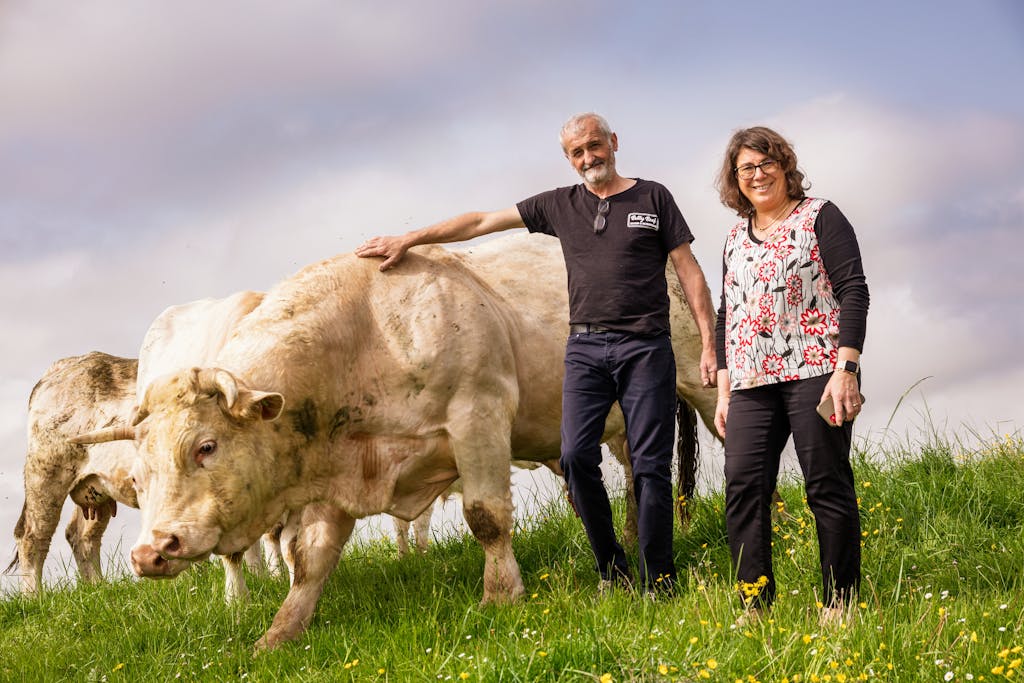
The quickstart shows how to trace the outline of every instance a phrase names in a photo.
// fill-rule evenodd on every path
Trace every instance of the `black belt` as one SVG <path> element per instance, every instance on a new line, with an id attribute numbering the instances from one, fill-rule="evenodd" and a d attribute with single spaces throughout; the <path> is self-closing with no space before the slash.
<path id="1" fill-rule="evenodd" d="M 596 324 L 584 323 L 577 324 L 570 324 L 570 334 L 601 333 L 613 331 L 606 327 Z"/>

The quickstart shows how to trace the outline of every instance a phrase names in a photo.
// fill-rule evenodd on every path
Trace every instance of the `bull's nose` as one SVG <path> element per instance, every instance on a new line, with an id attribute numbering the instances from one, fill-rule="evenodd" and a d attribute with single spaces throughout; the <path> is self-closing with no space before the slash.
<path id="1" fill-rule="evenodd" d="M 175 557 L 181 550 L 182 545 L 178 536 L 174 534 L 170 534 L 158 531 L 154 531 L 153 536 L 154 540 L 152 548 L 157 552 L 164 557 Z"/>
<path id="2" fill-rule="evenodd" d="M 152 545 L 141 545 L 132 549 L 130 556 L 135 573 L 139 576 L 146 577 L 162 576 L 167 574 L 169 570 L 169 564 Z"/>

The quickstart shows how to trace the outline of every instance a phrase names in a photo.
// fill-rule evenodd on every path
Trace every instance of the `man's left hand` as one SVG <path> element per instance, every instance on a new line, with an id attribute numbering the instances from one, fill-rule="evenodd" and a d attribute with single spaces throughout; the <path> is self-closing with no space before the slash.
<path id="1" fill-rule="evenodd" d="M 716 355 L 714 349 L 704 349 L 701 354 L 700 365 L 701 379 L 704 387 L 713 387 L 717 385 L 717 372 L 718 372 Z"/>

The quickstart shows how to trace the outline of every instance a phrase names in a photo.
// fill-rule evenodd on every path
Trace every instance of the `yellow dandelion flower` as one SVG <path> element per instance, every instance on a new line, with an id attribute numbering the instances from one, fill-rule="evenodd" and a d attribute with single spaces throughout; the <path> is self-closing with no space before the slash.
<path id="1" fill-rule="evenodd" d="M 862 483 L 862 487 L 865 488 L 869 488 L 873 485 L 872 484 L 870 481 L 866 481 Z"/>
<path id="2" fill-rule="evenodd" d="M 838 681 L 838 683 L 846 683 L 847 678 L 846 674 L 842 673 L 838 673 L 836 676 L 836 681 Z"/>
<path id="3" fill-rule="evenodd" d="M 698 642 L 698 638 L 696 636 L 692 636 L 689 640 L 690 645 L 695 644 Z"/>
<path id="4" fill-rule="evenodd" d="M 539 577 L 541 581 L 542 580 L 546 580 L 549 578 L 549 574 L 548 573 L 544 573 Z"/>
<path id="5" fill-rule="evenodd" d="M 711 673 L 706 669 L 700 669 L 698 672 L 698 676 L 701 678 L 706 679 L 710 679 L 711 677 Z"/>
<path id="6" fill-rule="evenodd" d="M 548 653 L 545 651 L 539 651 L 538 654 L 539 657 L 546 657 Z"/>
<path id="7" fill-rule="evenodd" d="M 549 608 L 545 608 L 542 612 L 542 614 L 546 615 L 549 614 L 550 610 Z"/>
<path id="8" fill-rule="evenodd" d="M 471 675 L 467 672 L 462 672 L 458 675 L 460 679 L 465 680 L 469 678 L 470 676 Z"/>
<path id="9" fill-rule="evenodd" d="M 806 646 L 806 644 L 810 644 L 812 641 L 812 637 L 810 634 L 806 634 L 802 636 L 802 641 Z"/>
<path id="10" fill-rule="evenodd" d="M 994 667 L 991 669 L 991 673 L 995 675 L 999 675 L 1003 674 L 1005 668 L 1001 665 Z"/>
<path id="11" fill-rule="evenodd" d="M 977 643 L 978 641 L 978 637 L 976 632 L 972 631 L 970 635 L 970 642 L 973 643 Z"/>
<path id="12" fill-rule="evenodd" d="M 531 595 L 531 599 L 535 599 L 537 598 L 539 594 L 538 593 L 534 593 L 532 594 Z"/>
<path id="13" fill-rule="evenodd" d="M 124 668 L 125 666 L 124 662 L 119 662 L 112 670 L 112 672 L 116 672 Z"/>
<path id="14" fill-rule="evenodd" d="M 600 683 L 612 683 L 613 679 L 611 674 L 609 673 L 604 673 L 600 678 Z"/>
<path id="15" fill-rule="evenodd" d="M 387 671 L 383 668 L 379 668 L 377 671 L 378 674 L 381 675 L 385 674 L 386 672 Z"/>
<path id="16" fill-rule="evenodd" d="M 662 664 L 658 666 L 658 670 L 659 674 L 664 676 L 668 674 L 668 668 L 666 665 Z"/>
<path id="17" fill-rule="evenodd" d="M 718 667 L 718 663 L 714 658 L 710 658 L 712 659 L 707 660 L 706 665 L 708 668 L 713 670 L 717 668 Z"/>
<path id="18" fill-rule="evenodd" d="M 1010 653 L 1010 652 L 1009 648 L 1005 648 L 998 653 L 998 657 L 1004 659 L 1006 659 Z"/>
<path id="19" fill-rule="evenodd" d="M 1021 659 L 1017 658 L 1018 659 L 1014 659 L 1009 663 L 1008 667 L 1011 669 L 1017 668 L 1021 665 L 1022 661 Z"/>

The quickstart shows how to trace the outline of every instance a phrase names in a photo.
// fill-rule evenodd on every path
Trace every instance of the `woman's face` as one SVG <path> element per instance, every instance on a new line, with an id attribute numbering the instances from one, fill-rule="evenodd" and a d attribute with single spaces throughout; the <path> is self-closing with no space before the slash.
<path id="1" fill-rule="evenodd" d="M 777 211 L 787 202 L 788 198 L 786 179 L 781 164 L 762 153 L 743 146 L 737 156 L 735 166 L 739 169 L 754 167 L 753 175 L 745 180 L 742 173 L 737 173 L 737 181 L 741 192 L 751 203 L 759 213 Z"/>

